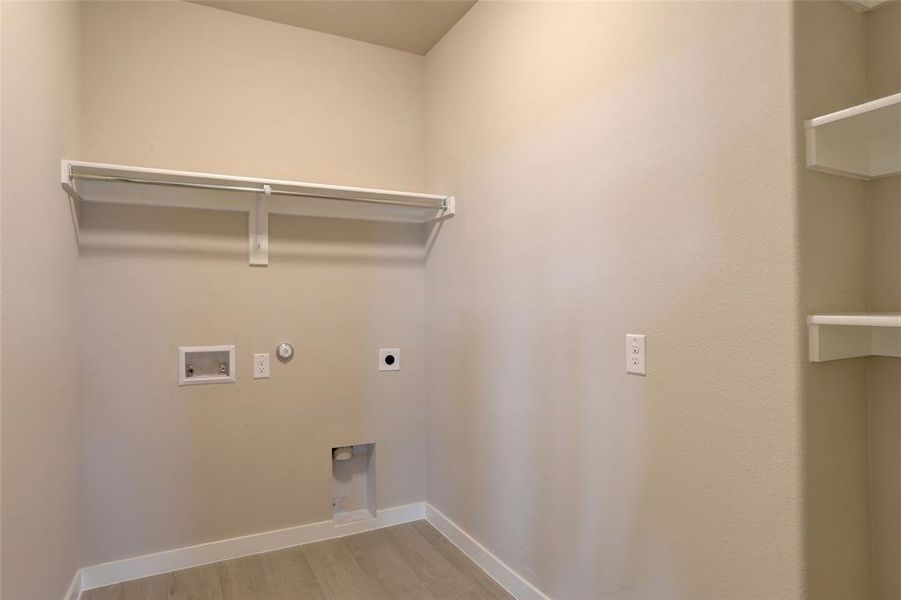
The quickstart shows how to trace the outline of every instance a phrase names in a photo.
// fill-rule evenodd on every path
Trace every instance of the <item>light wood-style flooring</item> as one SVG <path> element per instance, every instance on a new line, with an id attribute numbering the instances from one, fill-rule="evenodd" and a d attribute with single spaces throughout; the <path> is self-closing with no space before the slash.
<path id="1" fill-rule="evenodd" d="M 341 600 L 406 599 L 441 600 L 509 599 L 513 598 L 425 520 L 355 535 L 227 561 L 86 591 L 81 596 L 81 600 Z"/>

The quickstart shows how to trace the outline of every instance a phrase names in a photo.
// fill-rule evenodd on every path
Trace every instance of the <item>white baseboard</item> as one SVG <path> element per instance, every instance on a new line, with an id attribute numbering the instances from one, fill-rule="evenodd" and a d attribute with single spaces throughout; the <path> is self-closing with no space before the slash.
<path id="1" fill-rule="evenodd" d="M 425 518 L 439 531 L 518 600 L 551 600 L 547 596 L 508 566 L 450 519 L 425 501 L 379 510 L 376 517 L 340 524 L 330 521 L 326 521 L 206 543 L 82 568 L 77 572 L 64 600 L 77 600 L 81 591 L 141 578 L 241 557 L 354 534 L 413 521 Z"/>
<path id="2" fill-rule="evenodd" d="M 480 543 L 434 507 L 425 503 L 426 519 L 440 532 L 512 595 L 519 600 L 549 600 L 551 599 L 493 554 Z"/>
<path id="3" fill-rule="evenodd" d="M 376 517 L 337 525 L 331 520 L 201 544 L 82 568 L 80 572 L 80 590 L 87 590 L 126 581 L 241 557 L 354 534 L 417 520 L 425 518 L 425 502 L 411 504 L 379 510 Z"/>

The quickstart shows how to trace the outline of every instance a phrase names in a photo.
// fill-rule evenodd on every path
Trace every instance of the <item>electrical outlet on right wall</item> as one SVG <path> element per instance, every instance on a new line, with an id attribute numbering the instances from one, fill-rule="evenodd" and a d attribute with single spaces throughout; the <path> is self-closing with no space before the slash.
<path id="1" fill-rule="evenodd" d="M 632 374 L 647 375 L 646 337 L 645 334 L 626 334 L 626 372 Z"/>

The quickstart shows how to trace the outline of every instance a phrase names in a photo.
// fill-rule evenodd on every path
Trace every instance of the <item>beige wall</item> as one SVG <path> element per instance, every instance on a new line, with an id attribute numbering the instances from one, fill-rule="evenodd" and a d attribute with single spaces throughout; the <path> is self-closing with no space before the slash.
<path id="1" fill-rule="evenodd" d="M 850 598 L 868 599 L 870 592 L 870 571 L 867 492 L 868 438 L 866 395 L 866 358 L 809 364 L 804 349 L 804 401 L 805 543 L 809 598 L 844 600 Z M 813 171 L 804 167 L 804 144 L 798 144 L 800 226 L 802 245 L 802 314 L 866 310 L 868 216 L 865 182 Z M 864 101 L 866 89 L 866 17 L 841 2 L 800 2 L 795 4 L 795 64 L 798 120 L 795 125 L 799 139 L 803 140 L 803 120 Z"/>
<path id="2" fill-rule="evenodd" d="M 897 558 L 897 422 L 889 359 L 803 366 L 801 314 L 816 310 L 878 309 L 873 283 L 895 271 L 889 237 L 895 217 L 867 212 L 865 183 L 804 171 L 796 153 L 800 119 L 891 91 L 891 38 L 840 3 L 479 3 L 424 61 L 421 57 L 184 3 L 3 4 L 2 303 L 3 596 L 14 600 L 58 598 L 76 569 L 80 518 L 81 565 L 330 518 L 328 449 L 335 444 L 377 441 L 380 507 L 427 499 L 554 598 L 866 598 L 870 594 L 867 532 L 867 377 L 869 384 L 876 598 L 889 598 L 898 583 L 879 574 Z M 77 263 L 68 209 L 55 183 L 59 157 L 457 194 L 462 212 L 440 230 L 424 270 L 425 236 L 418 227 L 273 216 L 268 269 L 247 267 L 246 219 L 236 213 L 86 205 Z M 223 386 L 178 387 L 175 380 L 176 346 L 237 343 L 239 383 Z M 273 379 L 250 380 L 250 353 L 272 351 L 285 338 L 299 354 L 288 366 L 273 361 Z M 649 377 L 626 376 L 623 333 L 648 333 Z M 378 346 L 401 346 L 403 371 L 382 375 L 374 369 Z M 871 186 L 871 206 L 894 210 L 897 187 L 889 180 Z M 33 361 L 48 341 L 61 347 L 50 373 Z M 865 38 L 881 54 L 880 72 L 866 71 Z M 75 497 L 81 391 L 81 508 Z M 885 256 L 867 275 L 867 245 Z M 77 123 L 82 137 L 75 150 L 69 128 Z M 80 81 L 82 118 L 74 113 Z"/>
<path id="3" fill-rule="evenodd" d="M 766 3 L 507 3 L 479 2 L 427 57 L 429 187 L 452 190 L 460 200 L 460 215 L 442 229 L 427 265 L 428 359 L 428 499 L 519 572 L 554 598 L 798 598 L 802 589 L 799 267 L 795 194 L 790 5 Z M 624 333 L 648 334 L 648 378 L 624 374 Z"/>
<path id="4" fill-rule="evenodd" d="M 424 232 L 418 227 L 272 216 L 270 267 L 248 268 L 246 215 L 141 207 L 88 206 L 84 211 L 79 304 L 84 407 L 83 484 L 84 564 L 331 518 L 330 447 L 371 440 L 377 443 L 378 503 L 383 508 L 424 498 Z M 413 55 L 186 3 L 90 3 L 84 6 L 83 141 L 79 159 L 367 186 L 415 189 L 423 187 L 423 58 Z M 232 385 L 177 387 L 176 346 L 237 343 L 238 382 Z M 298 356 L 287 366 L 273 360 L 271 380 L 250 379 L 251 352 L 272 352 L 283 339 L 294 342 Z M 397 374 L 376 371 L 378 347 L 401 347 L 404 367 Z"/>
<path id="5" fill-rule="evenodd" d="M 62 598 L 78 567 L 78 381 L 75 348 L 75 286 L 77 251 L 69 206 L 59 186 L 59 157 L 73 149 L 78 98 L 79 6 L 70 3 L 4 2 L 2 10 L 2 163 L 0 169 L 2 208 L 2 343 L 2 432 L 2 588 L 0 596 L 9 600 L 45 600 Z"/>
<path id="6" fill-rule="evenodd" d="M 871 358 L 868 362 L 870 436 L 870 523 L 872 534 L 872 556 L 874 596 L 877 600 L 886 600 L 901 597 L 901 521 L 898 510 L 901 503 L 901 415 L 898 391 L 901 387 L 896 358 Z M 898 311 L 901 304 L 901 256 L 899 250 L 901 223 L 901 178 L 897 176 L 869 182 L 870 212 L 870 236 L 869 309 L 875 311 Z M 877 98 L 901 91 L 901 3 L 896 1 L 867 14 L 867 39 L 868 97 Z"/>
<path id="7" fill-rule="evenodd" d="M 898 391 L 901 387 L 901 372 L 892 358 L 870 358 L 868 364 L 870 421 L 870 523 L 872 535 L 872 564 L 874 595 L 875 600 L 892 600 L 901 596 L 901 577 L 898 566 L 901 562 L 901 514 L 898 509 L 901 502 L 901 473 L 898 465 L 901 457 L 901 404 Z"/>
<path id="8" fill-rule="evenodd" d="M 868 94 L 872 99 L 896 93 L 901 89 L 901 45 L 899 45 L 899 30 L 901 30 L 901 2 L 894 0 L 867 14 L 867 40 Z"/>

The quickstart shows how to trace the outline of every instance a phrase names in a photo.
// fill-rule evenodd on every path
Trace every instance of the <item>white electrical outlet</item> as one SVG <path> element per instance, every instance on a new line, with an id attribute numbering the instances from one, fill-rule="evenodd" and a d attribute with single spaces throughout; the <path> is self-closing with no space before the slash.
<path id="1" fill-rule="evenodd" d="M 253 354 L 253 378 L 270 378 L 270 353 Z"/>
<path id="2" fill-rule="evenodd" d="M 646 336 L 642 334 L 626 334 L 626 372 L 634 374 L 647 375 Z"/>

